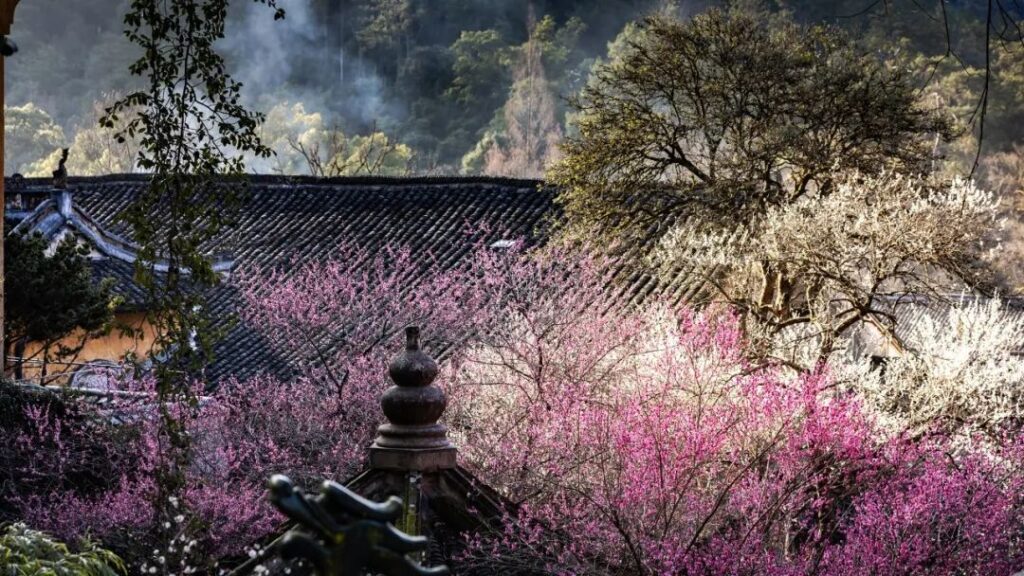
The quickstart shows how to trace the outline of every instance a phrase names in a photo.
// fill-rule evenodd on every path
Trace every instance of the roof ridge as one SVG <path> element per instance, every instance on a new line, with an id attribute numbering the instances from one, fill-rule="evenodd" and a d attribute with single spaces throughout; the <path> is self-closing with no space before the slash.
<path id="1" fill-rule="evenodd" d="M 525 187 L 552 187 L 546 181 L 539 179 L 532 179 L 490 176 L 425 175 L 400 177 L 396 176 L 354 176 L 322 177 L 294 175 L 247 174 L 245 178 L 248 182 L 256 184 L 305 184 L 338 185 L 405 185 L 426 184 L 431 185 L 474 184 L 488 184 Z M 140 182 L 148 180 L 152 175 L 143 173 L 131 173 L 127 174 L 111 174 L 95 176 L 69 176 L 68 184 L 108 183 L 113 182 Z M 44 185 L 52 182 L 52 178 L 43 177 L 23 178 L 24 184 L 35 185 Z M 9 181 L 12 177 L 5 177 L 5 182 Z"/>
<path id="2" fill-rule="evenodd" d="M 1009 293 L 994 295 L 988 295 L 975 293 L 951 291 L 933 293 L 915 292 L 878 296 L 881 300 L 898 304 L 930 304 L 934 302 L 941 303 L 945 301 L 965 303 L 987 303 L 994 299 L 1010 305 L 1024 305 L 1024 293 Z"/>

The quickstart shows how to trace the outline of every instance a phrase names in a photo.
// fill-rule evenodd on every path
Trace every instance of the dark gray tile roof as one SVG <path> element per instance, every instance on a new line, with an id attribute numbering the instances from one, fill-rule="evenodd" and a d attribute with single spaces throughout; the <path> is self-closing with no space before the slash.
<path id="1" fill-rule="evenodd" d="M 217 239 L 218 250 L 230 252 L 237 270 L 294 268 L 311 261 L 322 261 L 337 257 L 340 246 L 353 242 L 372 251 L 391 242 L 433 254 L 440 261 L 453 266 L 469 256 L 473 245 L 466 232 L 472 226 L 487 226 L 492 239 L 514 236 L 536 241 L 539 224 L 552 211 L 552 194 L 533 181 L 424 179 L 410 180 L 372 179 L 342 179 L 328 180 L 273 178 L 253 178 L 234 226 Z M 240 299 L 230 284 L 215 289 L 209 299 L 210 313 L 228 332 L 213 350 L 216 360 L 207 373 L 214 379 L 228 375 L 243 377 L 262 371 L 287 374 L 289 367 L 256 332 L 238 322 L 231 322 Z M 75 193 L 75 203 L 107 229 L 127 236 L 127 231 L 117 216 L 147 182 L 143 177 L 71 180 Z"/>
<path id="2" fill-rule="evenodd" d="M 93 279 L 97 282 L 107 279 L 113 279 L 112 292 L 121 299 L 121 309 L 135 309 L 144 307 L 147 297 L 146 290 L 139 285 L 133 280 L 134 270 L 134 264 L 116 259 L 106 258 L 91 261 Z"/>
<path id="3" fill-rule="evenodd" d="M 558 213 L 553 190 L 539 181 L 476 177 L 364 178 L 317 179 L 306 177 L 252 176 L 234 226 L 222 232 L 208 250 L 226 254 L 234 261 L 234 270 L 293 269 L 311 261 L 322 261 L 337 257 L 339 247 L 350 242 L 373 251 L 389 243 L 408 246 L 412 250 L 430 254 L 445 266 L 455 267 L 466 260 L 480 241 L 490 243 L 503 239 L 523 239 L 528 246 L 545 242 L 547 225 Z M 207 374 L 214 380 L 229 375 L 245 377 L 262 371 L 288 375 L 288 362 L 274 353 L 269 344 L 254 331 L 232 320 L 240 299 L 230 284 L 216 288 L 208 299 L 212 315 L 228 334 L 214 349 L 216 361 Z M 148 183 L 146 175 L 113 175 L 109 176 L 68 179 L 74 206 L 106 231 L 129 240 L 130 232 L 118 216 Z M 702 283 L 682 270 L 669 283 L 661 283 L 635 268 L 632 258 L 620 258 L 618 275 L 623 281 L 613 287 L 618 302 L 637 302 L 658 294 L 677 301 L 694 296 Z M 117 290 L 129 305 L 145 302 L 145 293 L 132 282 L 132 263 L 112 258 L 94 261 L 95 277 L 115 277 Z M 42 192 L 51 185 L 47 179 L 27 179 L 24 188 Z"/>

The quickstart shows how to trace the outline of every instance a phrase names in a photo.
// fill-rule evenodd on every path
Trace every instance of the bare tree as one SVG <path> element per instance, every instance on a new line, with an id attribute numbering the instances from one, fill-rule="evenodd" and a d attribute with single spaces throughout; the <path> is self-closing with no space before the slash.
<path id="1" fill-rule="evenodd" d="M 402 176 L 408 175 L 411 170 L 411 150 L 405 145 L 392 141 L 381 132 L 373 131 L 368 135 L 348 138 L 337 125 L 323 132 L 322 138 L 306 143 L 294 135 L 287 136 L 287 143 L 294 152 L 301 156 L 310 174 L 319 177 L 329 177 L 353 175 L 377 176 L 381 175 Z"/>

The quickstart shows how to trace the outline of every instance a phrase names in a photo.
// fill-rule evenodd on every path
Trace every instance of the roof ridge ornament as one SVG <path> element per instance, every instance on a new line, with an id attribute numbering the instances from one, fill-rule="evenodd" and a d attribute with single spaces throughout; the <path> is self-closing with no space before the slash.
<path id="1" fill-rule="evenodd" d="M 426 537 L 409 535 L 394 527 L 405 509 L 401 499 L 393 496 L 381 503 L 368 500 L 337 483 L 326 481 L 321 485 L 319 496 L 308 497 L 284 475 L 274 475 L 268 485 L 271 503 L 282 513 L 298 524 L 300 528 L 291 530 L 279 541 L 278 550 L 283 559 L 303 559 L 312 564 L 317 574 L 324 576 L 360 575 L 367 571 L 400 576 L 447 576 L 450 572 L 446 566 L 425 567 L 409 557 L 409 553 L 423 553 L 430 544 Z"/>
<path id="2" fill-rule="evenodd" d="M 53 180 L 53 188 L 60 190 L 64 190 L 67 189 L 67 183 L 68 175 L 66 165 L 69 153 L 69 148 L 62 148 L 58 168 L 52 172 Z"/>
<path id="3" fill-rule="evenodd" d="M 411 471 L 431 471 L 456 467 L 456 449 L 447 438 L 447 428 L 438 422 L 447 406 L 447 398 L 444 392 L 433 383 L 439 371 L 437 363 L 421 349 L 419 344 L 420 330 L 415 326 L 406 327 L 406 350 L 392 360 L 389 366 L 389 374 L 395 385 L 385 392 L 381 400 L 381 408 L 388 421 L 378 428 L 378 435 L 370 450 L 370 464 L 372 468 Z"/>

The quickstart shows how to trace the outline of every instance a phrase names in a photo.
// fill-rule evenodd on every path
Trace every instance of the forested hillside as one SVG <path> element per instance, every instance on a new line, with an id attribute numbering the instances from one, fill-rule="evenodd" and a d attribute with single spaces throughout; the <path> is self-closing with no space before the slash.
<path id="1" fill-rule="evenodd" d="M 540 97 L 549 108 L 542 131 L 564 121 L 564 109 L 557 96 L 574 91 L 585 78 L 591 61 L 629 20 L 652 8 L 651 0 L 539 2 L 529 7 L 520 2 L 380 0 L 284 0 L 287 18 L 277 23 L 268 20 L 250 3 L 238 3 L 223 48 L 253 105 L 270 115 L 266 133 L 279 151 L 279 161 L 253 167 L 260 171 L 317 171 L 301 154 L 319 146 L 324 171 L 345 173 L 359 170 L 344 161 L 367 147 L 392 156 L 383 170 L 428 170 L 461 171 L 464 157 L 479 148 L 466 170 L 482 171 L 482 151 L 508 133 L 502 106 L 516 95 L 512 85 L 525 80 L 538 85 L 527 97 Z M 43 148 L 51 150 L 96 125 L 95 104 L 132 87 L 127 68 L 134 55 L 121 32 L 125 0 L 93 0 L 69 4 L 55 0 L 24 2 L 17 27 L 21 54 L 9 63 L 11 120 L 26 143 L 12 142 L 7 167 L 10 172 L 45 172 L 51 162 L 33 166 Z M 107 172 L 108 166 L 74 160 L 70 164 L 73 173 Z M 97 158 L 94 152 L 79 160 Z"/>
<path id="2" fill-rule="evenodd" d="M 1024 0 L 21 0 L 12 38 L 22 46 L 7 62 L 6 167 L 38 181 L 9 180 L 12 227 L 0 263 L 0 325 L 7 363 L 0 394 L 0 573 L 80 576 L 383 573 L 620 576 L 827 576 L 1024 574 Z M 0 0 L 1 25 L 19 0 Z"/>
<path id="3" fill-rule="evenodd" d="M 500 1 L 482 0 L 282 0 L 288 18 L 281 22 L 270 21 L 252 2 L 236 2 L 223 48 L 251 106 L 269 115 L 262 135 L 278 155 L 249 164 L 255 172 L 330 175 L 366 173 L 453 173 L 541 177 L 547 164 L 558 155 L 558 142 L 570 127 L 565 98 L 579 92 L 596 61 L 622 46 L 633 22 L 657 11 L 678 12 L 685 16 L 723 2 L 646 0 Z M 132 171 L 135 147 L 118 144 L 97 125 L 104 107 L 133 86 L 127 67 L 136 55 L 121 33 L 126 0 L 33 0 L 20 7 L 14 36 L 22 51 L 8 62 L 7 173 L 47 174 L 56 164 L 58 146 L 71 145 L 70 173 L 87 174 Z M 987 54 L 991 71 L 983 156 L 1003 187 L 1022 169 L 1018 144 L 1024 137 L 1024 49 L 994 44 L 990 55 L 985 48 L 985 3 L 964 1 L 939 3 L 908 0 L 870 3 L 863 0 L 738 0 L 730 3 L 769 18 L 791 18 L 803 22 L 824 22 L 845 28 L 879 56 L 919 70 L 923 97 L 950 109 L 965 136 L 954 145 L 950 156 L 969 163 L 973 158 Z"/>

